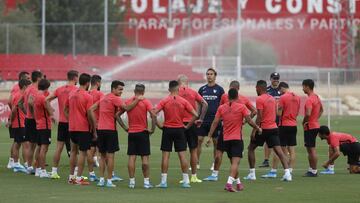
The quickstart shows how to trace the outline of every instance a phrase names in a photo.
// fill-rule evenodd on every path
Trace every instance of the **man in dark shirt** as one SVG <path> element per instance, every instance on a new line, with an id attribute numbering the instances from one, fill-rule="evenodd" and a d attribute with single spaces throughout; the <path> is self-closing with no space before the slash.
<path id="1" fill-rule="evenodd" d="M 216 79 L 217 73 L 215 69 L 209 68 L 206 73 L 207 84 L 201 87 L 198 92 L 208 104 L 208 108 L 202 124 L 198 129 L 198 160 L 200 160 L 201 149 L 203 141 L 204 141 L 204 137 L 208 135 L 212 123 L 215 117 L 217 110 L 220 105 L 221 98 L 224 93 L 224 89 L 216 83 Z M 216 147 L 218 134 L 222 133 L 222 128 L 220 123 L 212 136 L 214 145 L 214 158 L 215 160 Z M 197 168 L 200 168 L 200 165 L 198 163 Z"/>

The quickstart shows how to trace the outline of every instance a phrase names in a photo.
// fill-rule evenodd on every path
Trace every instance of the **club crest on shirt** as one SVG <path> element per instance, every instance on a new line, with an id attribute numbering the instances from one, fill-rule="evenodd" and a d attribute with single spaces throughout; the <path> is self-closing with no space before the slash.
<path id="1" fill-rule="evenodd" d="M 212 91 L 215 93 L 218 91 L 215 89 Z"/>

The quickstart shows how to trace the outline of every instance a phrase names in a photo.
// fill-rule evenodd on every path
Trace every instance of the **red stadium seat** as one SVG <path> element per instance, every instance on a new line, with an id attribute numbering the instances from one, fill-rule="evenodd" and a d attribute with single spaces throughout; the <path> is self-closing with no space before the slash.
<path id="1" fill-rule="evenodd" d="M 5 80 L 17 80 L 17 73 L 20 71 L 26 71 L 41 70 L 46 74 L 48 79 L 55 80 L 66 80 L 66 72 L 72 69 L 76 69 L 80 72 L 86 72 L 90 74 L 102 74 L 115 68 L 125 63 L 136 59 L 136 57 L 119 56 L 108 56 L 108 57 L 97 55 L 79 55 L 75 57 L 56 54 L 43 55 L 35 54 L 9 54 L 11 55 L 0 54 L 0 76 Z M 170 61 L 165 57 L 160 58 L 150 59 L 144 63 L 137 65 L 116 74 L 112 76 L 113 79 L 130 80 L 143 81 L 141 80 L 156 81 L 173 80 L 180 74 L 184 74 L 188 75 L 189 79 L 193 81 L 202 81 L 203 79 L 202 75 L 192 71 L 192 66 L 184 65 Z"/>

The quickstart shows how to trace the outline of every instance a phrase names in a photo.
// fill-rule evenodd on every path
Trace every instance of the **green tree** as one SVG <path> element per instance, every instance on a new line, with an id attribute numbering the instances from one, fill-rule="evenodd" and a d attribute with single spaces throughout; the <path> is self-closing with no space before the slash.
<path id="1" fill-rule="evenodd" d="M 65 24 L 61 25 L 51 25 L 51 23 L 76 23 L 75 27 L 76 47 L 76 53 L 81 54 L 103 54 L 104 46 L 104 26 L 101 24 L 104 20 L 104 0 L 46 0 L 46 22 L 49 23 L 46 27 L 46 45 L 47 53 L 54 53 L 71 54 L 73 45 L 73 29 L 72 25 Z M 109 53 L 116 54 L 117 50 L 117 44 L 124 40 L 123 34 L 123 28 L 119 26 L 109 25 L 108 29 L 109 37 Z M 117 1 L 109 1 L 108 6 L 108 22 L 118 22 L 122 20 L 124 13 L 120 11 Z M 27 3 L 21 6 L 23 10 L 31 10 L 33 11 L 38 22 L 41 22 L 41 0 L 29 0 Z M 94 22 L 98 24 L 90 24 Z M 82 23 L 84 25 L 78 25 Z M 40 32 L 37 34 L 40 36 Z"/>
<path id="2" fill-rule="evenodd" d="M 37 33 L 38 31 L 38 27 L 30 24 L 26 25 L 24 24 L 28 23 L 32 23 L 36 21 L 36 19 L 32 12 L 15 9 L 17 10 L 12 10 L 5 14 L 0 14 L 0 53 L 6 53 L 6 49 L 7 41 L 8 39 L 8 49 L 9 53 L 39 53 L 41 45 L 40 40 Z M 0 2 L 0 12 L 4 13 L 4 4 Z"/>

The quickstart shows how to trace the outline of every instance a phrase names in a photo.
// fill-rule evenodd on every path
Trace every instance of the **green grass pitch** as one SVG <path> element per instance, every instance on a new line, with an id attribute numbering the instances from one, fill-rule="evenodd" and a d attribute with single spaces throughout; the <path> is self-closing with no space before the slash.
<path id="1" fill-rule="evenodd" d="M 94 182 L 89 186 L 77 186 L 67 184 L 67 176 L 69 172 L 68 159 L 64 151 L 59 168 L 60 180 L 42 179 L 19 173 L 15 173 L 10 170 L 6 169 L 11 141 L 6 127 L 0 126 L 0 202 L 54 202 L 130 202 L 134 203 L 139 202 L 164 202 L 168 203 L 177 202 L 185 203 L 190 202 L 213 202 L 217 203 L 254 202 L 294 203 L 299 202 L 311 203 L 326 202 L 342 203 L 351 202 L 360 202 L 360 175 L 350 175 L 346 169 L 346 159 L 342 156 L 338 159 L 335 166 L 336 174 L 328 176 L 322 175 L 317 178 L 307 178 L 301 177 L 308 167 L 306 154 L 303 144 L 303 132 L 300 126 L 298 133 L 297 160 L 292 182 L 281 182 L 280 178 L 265 180 L 259 177 L 268 170 L 257 168 L 257 180 L 253 182 L 243 181 L 246 190 L 238 193 L 227 193 L 223 189 L 228 176 L 229 166 L 229 160 L 224 156 L 220 172 L 220 180 L 216 182 L 205 182 L 197 184 L 192 184 L 192 189 L 182 189 L 177 182 L 182 178 L 178 159 L 175 153 L 171 154 L 170 168 L 168 174 L 168 189 L 156 189 L 146 190 L 142 188 L 143 180 L 141 170 L 140 159 L 137 160 L 136 189 L 128 189 L 127 160 L 127 136 L 122 130 L 119 134 L 121 152 L 116 153 L 116 173 L 126 180 L 116 183 L 118 188 L 98 188 Z M 150 180 L 154 185 L 160 182 L 160 162 L 161 158 L 160 145 L 161 132 L 158 128 L 155 134 L 151 136 L 152 154 L 150 160 L 151 174 Z M 347 132 L 352 134 L 360 139 L 359 117 L 343 117 L 332 118 L 332 130 Z M 210 174 L 209 168 L 212 162 L 212 148 L 204 147 L 201 159 L 201 168 L 198 172 L 198 177 L 202 179 Z M 317 144 L 319 159 L 318 168 L 327 158 L 327 143 L 318 139 Z M 56 140 L 56 129 L 52 130 L 52 142 L 47 156 L 48 170 L 51 170 L 52 161 Z M 240 177 L 247 175 L 248 167 L 245 150 L 240 166 Z M 263 159 L 263 148 L 257 148 L 257 166 Z M 250 129 L 247 125 L 244 129 L 245 147 L 249 142 L 249 133 Z M 282 176 L 284 170 L 280 169 L 277 176 Z M 323 119 L 322 124 L 327 123 Z"/>

